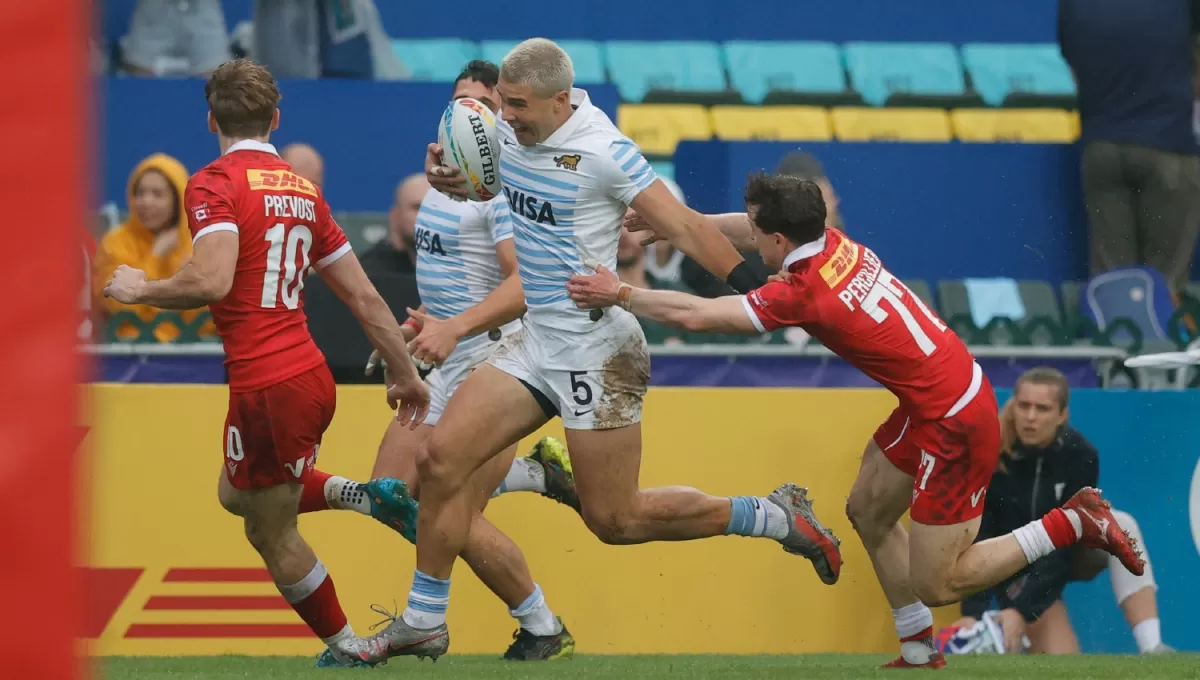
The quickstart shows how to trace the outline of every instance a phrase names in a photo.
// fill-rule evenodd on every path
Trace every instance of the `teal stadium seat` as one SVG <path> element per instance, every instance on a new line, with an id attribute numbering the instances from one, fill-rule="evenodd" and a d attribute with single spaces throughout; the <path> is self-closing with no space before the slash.
<path id="1" fill-rule="evenodd" d="M 585 85 L 607 83 L 605 71 L 603 51 L 601 44 L 593 41 L 581 40 L 564 40 L 556 42 L 570 55 L 575 71 L 575 82 Z M 494 40 L 481 42 L 481 58 L 500 65 L 504 57 L 519 41 L 507 41 Z"/>
<path id="2" fill-rule="evenodd" d="M 641 102 L 646 100 L 648 94 L 656 91 L 695 95 L 728 92 L 722 54 L 716 42 L 681 41 L 663 42 L 611 41 L 604 46 L 609 75 L 624 101 Z"/>
<path id="3" fill-rule="evenodd" d="M 393 50 L 395 54 L 411 72 L 413 80 L 452 83 L 468 61 L 479 58 L 479 49 L 477 44 L 466 40 L 448 38 L 444 39 L 397 39 L 392 41 Z"/>
<path id="4" fill-rule="evenodd" d="M 1076 87 L 1070 70 L 1055 44 L 986 44 L 966 44 L 962 49 L 962 60 L 975 88 L 988 106 L 1001 106 L 1014 94 L 1039 97 L 1068 98 L 1075 96 Z"/>
<path id="5" fill-rule="evenodd" d="M 844 52 L 847 68 L 853 87 L 860 92 L 866 103 L 872 106 L 883 106 L 895 95 L 911 95 L 929 97 L 961 97 L 966 95 L 965 81 L 957 50 L 950 43 L 874 43 L 852 42 L 845 45 Z"/>
<path id="6" fill-rule="evenodd" d="M 673 161 L 649 161 L 656 174 L 660 177 L 664 177 L 668 179 L 674 180 L 675 170 Z"/>
<path id="7" fill-rule="evenodd" d="M 771 93 L 791 93 L 821 95 L 841 95 L 846 92 L 847 84 L 840 51 L 836 44 L 825 42 L 777 42 L 734 41 L 723 44 L 732 86 L 741 93 L 747 104 L 762 104 Z"/>

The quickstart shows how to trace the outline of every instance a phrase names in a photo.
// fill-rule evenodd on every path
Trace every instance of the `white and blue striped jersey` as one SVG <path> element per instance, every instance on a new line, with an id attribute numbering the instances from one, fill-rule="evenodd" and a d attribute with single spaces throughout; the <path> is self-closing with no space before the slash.
<path id="1" fill-rule="evenodd" d="M 480 302 L 504 280 L 496 256 L 496 244 L 514 236 L 508 205 L 502 196 L 487 202 L 456 201 L 431 188 L 423 199 L 415 224 L 416 274 L 419 295 L 427 313 L 438 319 L 446 319 L 461 313 Z"/>
<path id="2" fill-rule="evenodd" d="M 528 309 L 527 322 L 567 331 L 586 332 L 611 319 L 609 314 L 599 322 L 591 322 L 589 310 L 578 309 L 567 295 L 566 283 L 574 273 L 586 273 L 583 263 L 592 259 L 615 271 L 617 247 L 625 211 L 634 198 L 657 180 L 656 174 L 635 143 L 622 134 L 603 111 L 593 106 L 584 90 L 572 89 L 571 102 L 575 109 L 571 117 L 542 143 L 529 147 L 519 145 L 509 124 L 497 119 L 497 131 L 501 144 L 500 164 L 503 189 L 512 217 L 516 255 Z"/>

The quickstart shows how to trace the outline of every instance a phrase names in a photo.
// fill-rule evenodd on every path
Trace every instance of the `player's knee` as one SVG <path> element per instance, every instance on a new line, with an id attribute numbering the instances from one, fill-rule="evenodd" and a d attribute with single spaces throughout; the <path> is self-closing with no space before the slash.
<path id="1" fill-rule="evenodd" d="M 615 510 L 589 511 L 585 505 L 582 513 L 585 524 L 592 533 L 602 542 L 609 545 L 625 545 L 639 543 L 636 530 L 637 522 L 631 513 Z"/>
<path id="2" fill-rule="evenodd" d="M 265 557 L 270 553 L 273 542 L 278 538 L 272 530 L 263 523 L 248 519 L 244 522 L 244 530 L 246 538 L 253 548 L 261 555 Z"/>
<path id="3" fill-rule="evenodd" d="M 915 595 L 928 607 L 939 607 L 951 605 L 961 600 L 961 595 L 955 592 L 948 583 L 925 580 L 913 580 L 911 586 Z"/>
<path id="4" fill-rule="evenodd" d="M 846 515 L 852 527 L 866 543 L 873 539 L 881 539 L 891 527 L 882 526 L 878 513 L 873 511 L 871 503 L 865 494 L 852 491 L 846 503 Z"/>
<path id="5" fill-rule="evenodd" d="M 418 450 L 416 458 L 418 478 L 423 481 L 429 483 L 444 484 L 451 483 L 455 474 L 455 470 L 450 460 L 446 447 L 435 437 L 430 437 Z"/>

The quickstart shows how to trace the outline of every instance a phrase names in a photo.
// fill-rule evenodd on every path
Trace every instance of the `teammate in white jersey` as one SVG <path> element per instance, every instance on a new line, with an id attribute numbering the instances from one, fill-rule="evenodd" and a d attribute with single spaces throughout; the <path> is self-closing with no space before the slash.
<path id="1" fill-rule="evenodd" d="M 577 308 L 567 295 L 567 280 L 596 262 L 614 269 L 622 221 L 628 206 L 663 229 L 675 246 L 743 292 L 760 285 L 731 245 L 703 216 L 682 206 L 658 178 L 639 150 L 573 83 L 573 67 L 565 51 L 549 40 L 533 39 L 516 46 L 503 60 L 498 88 L 502 102 L 500 174 L 512 217 L 517 263 L 528 309 L 523 329 L 504 338 L 496 351 L 456 391 L 418 457 L 422 488 L 417 567 L 406 610 L 383 633 L 391 655 L 439 656 L 450 646 L 445 617 L 452 566 L 480 518 L 472 502 L 474 472 L 555 416 L 563 418 L 583 519 L 595 535 L 610 545 L 691 539 L 728 534 L 769 537 L 812 560 L 824 582 L 836 582 L 841 562 L 835 537 L 817 522 L 803 490 L 789 483 L 766 497 L 715 497 L 687 487 L 639 489 L 642 401 L 649 379 L 649 353 L 639 324 L 631 314 L 615 307 L 596 314 Z M 453 192 L 455 182 L 445 182 L 449 169 L 439 165 L 440 149 L 433 144 L 426 164 L 431 183 Z"/>
<path id="2" fill-rule="evenodd" d="M 434 367 L 428 378 L 431 400 L 428 416 L 416 430 L 392 421 L 380 446 L 369 486 L 338 477 L 314 478 L 311 498 L 320 507 L 355 509 L 375 516 L 415 543 L 417 508 L 420 484 L 416 461 L 419 448 L 435 429 L 452 394 L 465 377 L 492 352 L 504 338 L 519 332 L 525 305 L 514 252 L 512 222 L 504 197 L 485 202 L 456 201 L 430 188 L 424 198 L 415 222 L 416 277 L 422 305 L 402 327 L 413 359 Z M 503 658 L 514 660 L 547 660 L 571 657 L 576 641 L 550 609 L 539 586 L 532 579 L 522 552 L 511 540 L 479 514 L 461 555 L 484 584 L 504 602 L 521 627 Z M 540 443 L 529 456 L 515 460 L 516 442 L 474 475 L 472 503 L 481 512 L 489 497 L 504 491 L 535 491 L 578 509 L 569 462 L 559 447 Z M 473 97 L 496 111 L 498 68 L 487 61 L 472 61 L 455 81 L 453 98 Z M 322 654 L 319 666 L 338 665 L 331 655 Z M 371 372 L 379 359 L 374 353 L 367 369 Z"/>

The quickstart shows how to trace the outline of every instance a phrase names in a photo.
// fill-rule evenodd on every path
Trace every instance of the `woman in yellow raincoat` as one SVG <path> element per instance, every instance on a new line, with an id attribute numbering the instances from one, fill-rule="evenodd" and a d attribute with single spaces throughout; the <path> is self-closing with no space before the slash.
<path id="1" fill-rule="evenodd" d="M 144 322 L 150 322 L 160 313 L 157 309 L 143 305 L 126 305 L 101 295 L 104 286 L 118 266 L 124 264 L 145 271 L 148 279 L 167 278 L 177 272 L 191 257 L 192 245 L 184 203 L 184 192 L 189 176 L 185 167 L 173 157 L 159 153 L 145 158 L 132 172 L 128 184 L 129 220 L 104 235 L 97 250 L 93 287 L 100 309 L 109 317 L 123 311 L 131 311 Z M 159 342 L 172 342 L 180 336 L 182 330 L 172 321 L 162 321 L 155 327 L 154 336 Z M 114 333 L 120 340 L 137 339 L 141 331 L 135 323 L 121 323 Z M 191 310 L 180 314 L 185 323 L 191 323 L 204 310 Z M 213 328 L 210 320 L 201 330 L 201 335 L 212 335 Z"/>

